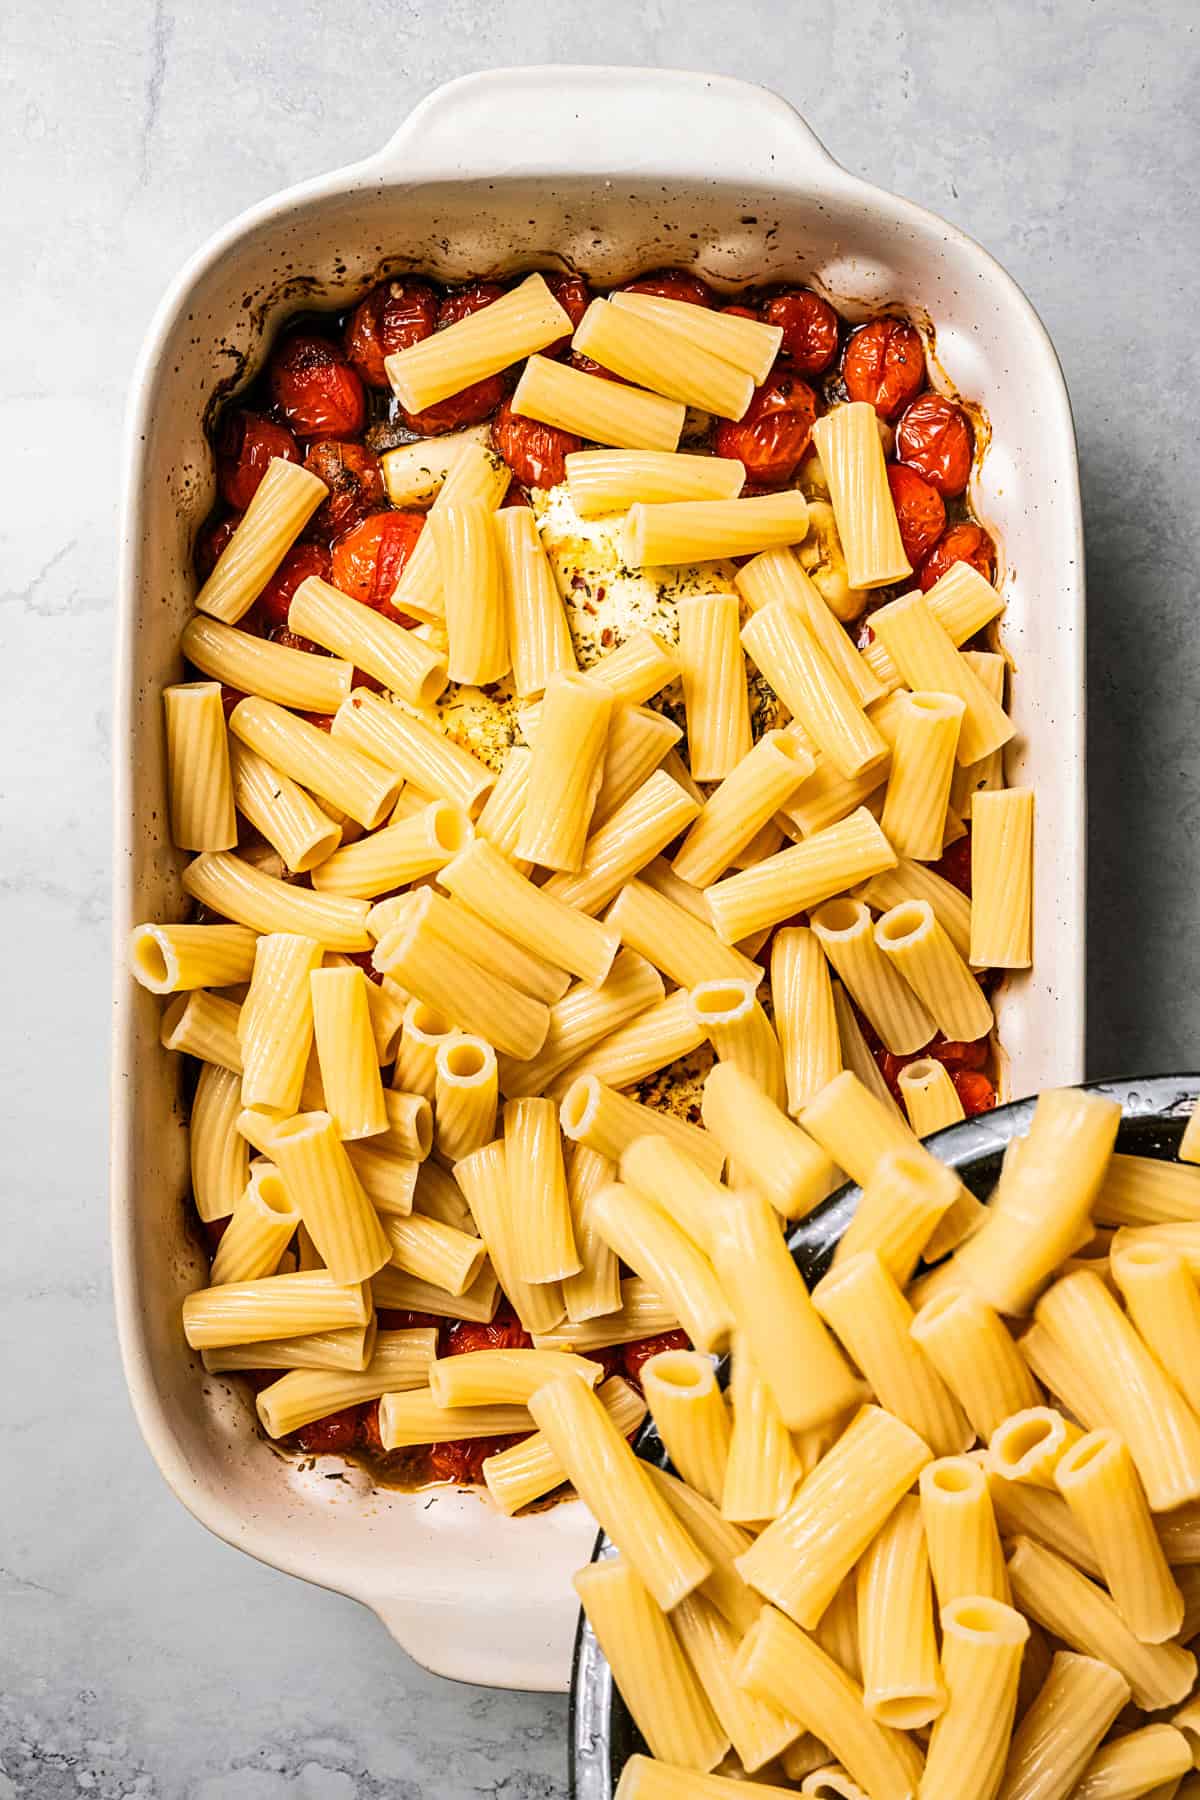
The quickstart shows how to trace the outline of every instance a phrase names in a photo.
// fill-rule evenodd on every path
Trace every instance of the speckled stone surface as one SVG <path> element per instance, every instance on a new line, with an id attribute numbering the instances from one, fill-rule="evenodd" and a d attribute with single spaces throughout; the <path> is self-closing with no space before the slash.
<path id="1" fill-rule="evenodd" d="M 606 5 L 403 0 L 259 5 L 171 0 L 16 0 L 6 11 L 0 118 L 0 235 L 7 247 L 0 370 L 7 425 L 0 440 L 0 652 L 5 670 L 1 899 L 7 948 L 3 1018 L 4 1230 L 0 1269 L 0 1799 L 357 1800 L 425 1795 L 536 1800 L 565 1792 L 565 1701 L 458 1687 L 423 1674 L 362 1609 L 257 1566 L 202 1532 L 165 1490 L 140 1443 L 123 1395 L 110 1314 L 105 1236 L 108 989 L 109 696 L 118 434 L 128 372 L 154 302 L 182 259 L 231 214 L 281 186 L 372 151 L 427 88 L 469 69 L 525 61 L 637 61 L 712 69 L 772 83 L 794 101 L 845 164 L 943 213 L 993 250 L 1031 294 L 1061 352 L 1078 420 L 1088 529 L 1091 723 L 1090 1067 L 1097 1073 L 1177 1068 L 1199 1061 L 1200 563 L 1196 547 L 1199 388 L 1194 288 L 1200 253 L 1195 184 L 1200 36 L 1190 0 L 1109 3 L 969 0 L 787 0 L 607 0 Z"/>

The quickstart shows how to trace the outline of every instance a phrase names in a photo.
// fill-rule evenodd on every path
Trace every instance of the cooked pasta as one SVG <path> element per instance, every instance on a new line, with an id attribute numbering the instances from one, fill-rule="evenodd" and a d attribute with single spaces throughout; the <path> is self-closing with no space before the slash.
<path id="1" fill-rule="evenodd" d="M 383 452 L 380 458 L 387 494 L 393 507 L 404 508 L 427 504 L 435 498 L 455 464 L 462 456 L 468 445 L 484 448 L 490 443 L 490 427 L 484 423 L 445 435 L 418 439 Z"/>
<path id="2" fill-rule="evenodd" d="M 882 915 L 874 927 L 875 944 L 923 1004 L 929 1017 L 948 1040 L 971 1042 L 987 1035 L 993 1025 L 993 1014 L 988 1000 L 936 918 L 928 901 L 907 901 Z"/>
<path id="3" fill-rule="evenodd" d="M 431 801 L 403 821 L 388 825 L 331 854 L 311 872 L 315 891 L 370 899 L 440 869 L 474 837 L 474 829 L 464 811 L 446 800 Z"/>
<path id="4" fill-rule="evenodd" d="M 930 1723 L 945 1709 L 947 1697 L 941 1678 L 935 1634 L 929 1559 L 922 1526 L 922 1507 L 914 1497 L 903 1498 L 865 1554 L 857 1570 L 858 1637 L 860 1648 L 865 1711 L 880 1724 L 910 1730 Z"/>
<path id="5" fill-rule="evenodd" d="M 842 673 L 820 643 L 798 610 L 785 601 L 775 600 L 754 613 L 742 631 L 742 640 L 755 662 L 811 740 L 845 780 L 853 780 L 886 760 L 889 747 Z"/>
<path id="6" fill-rule="evenodd" d="M 720 1062 L 707 1076 L 700 1110 L 707 1130 L 737 1167 L 740 1175 L 766 1197 L 785 1219 L 803 1218 L 834 1188 L 835 1170 L 827 1155 L 782 1109 L 782 1092 L 777 1102 L 765 1086 L 735 1056 Z"/>
<path id="7" fill-rule="evenodd" d="M 629 381 L 695 408 L 740 420 L 754 393 L 754 379 L 750 373 L 706 345 L 703 331 L 697 336 L 662 321 L 656 314 L 639 311 L 634 314 L 606 299 L 593 299 L 574 334 L 573 348 Z"/>
<path id="8" fill-rule="evenodd" d="M 942 1610 L 942 1657 L 946 1691 L 946 1707 L 934 1724 L 920 1790 L 932 1800 L 948 1800 L 967 1792 L 981 1800 L 993 1800 L 1002 1780 L 1014 1723 L 1021 1658 L 1030 1632 L 1026 1620 L 1010 1606 L 996 1599 L 974 1596 L 955 1599 Z"/>
<path id="9" fill-rule="evenodd" d="M 555 299 L 540 274 L 534 273 L 488 306 L 385 358 L 385 369 L 393 390 L 406 409 L 416 414 L 550 344 L 571 330 L 571 319 Z"/>
<path id="10" fill-rule="evenodd" d="M 788 1112 L 796 1114 L 842 1069 L 841 1048 L 827 963 L 819 940 L 809 928 L 797 926 L 779 929 L 772 938 L 770 971 L 775 1027 L 783 1054 Z"/>
<path id="11" fill-rule="evenodd" d="M 501 1088 L 509 1097 L 546 1090 L 557 1094 L 568 1075 L 598 1072 L 582 1066 L 592 1050 L 628 1024 L 646 1016 L 664 996 L 664 985 L 655 968 L 633 950 L 620 950 L 600 984 L 576 983 L 552 1006 L 546 1039 L 536 1057 L 523 1060 L 503 1058 L 500 1067 Z"/>
<path id="12" fill-rule="evenodd" d="M 715 1504 L 720 1504 L 729 1452 L 731 1426 L 729 1413 L 709 1358 L 692 1351 L 664 1351 L 649 1359 L 641 1371 L 642 1386 L 652 1418 L 673 1463 L 686 1483 Z"/>
<path id="13" fill-rule="evenodd" d="M 446 504 L 430 513 L 429 526 L 438 560 L 448 642 L 449 679 L 461 684 L 481 685 L 497 681 L 512 668 L 498 533 L 493 526 L 493 510 L 484 499 Z"/>
<path id="14" fill-rule="evenodd" d="M 567 619 L 538 531 L 534 513 L 527 507 L 504 507 L 493 517 L 503 579 L 508 645 L 517 696 L 540 695 L 552 675 L 574 669 L 576 661 Z"/>
<path id="15" fill-rule="evenodd" d="M 748 1341 L 741 1335 L 734 1342 L 730 1383 L 733 1417 L 720 1488 L 714 1497 L 724 1519 L 737 1523 L 746 1523 L 757 1529 L 784 1511 L 805 1471 L 773 1395 L 760 1374 Z"/>
<path id="16" fill-rule="evenodd" d="M 651 1284 L 673 1310 L 697 1349 L 716 1352 L 726 1347 L 732 1323 L 729 1308 L 712 1264 L 664 1210 L 638 1190 L 613 1182 L 592 1197 L 591 1214 L 595 1227 L 618 1257 Z"/>
<path id="17" fill-rule="evenodd" d="M 415 716 L 364 689 L 355 689 L 335 711 L 331 738 L 397 775 L 425 794 L 454 802 L 472 818 L 477 817 L 496 781 L 495 775 L 471 754 Z"/>
<path id="18" fill-rule="evenodd" d="M 238 842 L 227 736 L 219 682 L 197 682 L 165 687 L 163 694 L 167 749 L 171 835 L 176 847 L 200 851 L 230 849 Z"/>
<path id="19" fill-rule="evenodd" d="M 620 540 L 625 561 L 639 567 L 718 560 L 800 542 L 808 531 L 808 504 L 799 492 L 793 491 L 718 502 L 683 501 L 649 505 L 640 501 L 630 508 Z"/>
<path id="20" fill-rule="evenodd" d="M 779 923 L 799 911 L 807 910 L 894 865 L 897 857 L 870 812 L 861 807 L 844 820 L 812 835 L 806 842 L 780 851 L 752 868 L 720 880 L 706 891 L 717 933 L 725 943 L 737 943 L 756 930 Z"/>
<path id="21" fill-rule="evenodd" d="M 302 787 L 236 738 L 229 743 L 233 798 L 237 809 L 278 853 L 291 873 L 307 873 L 329 858 L 342 841 L 343 830 Z"/>
<path id="22" fill-rule="evenodd" d="M 171 994 L 194 989 L 230 987 L 249 979 L 255 963 L 256 939 L 254 931 L 241 924 L 171 925 L 146 924 L 135 927 L 129 938 L 129 970 L 144 987 L 157 994 Z"/>
<path id="23" fill-rule="evenodd" d="M 727 500 L 739 495 L 746 475 L 743 465 L 735 460 L 713 456 L 631 449 L 627 450 L 587 450 L 570 453 L 565 457 L 565 472 L 571 500 L 581 518 L 590 518 L 627 510 L 635 502 L 660 503 L 681 500 Z"/>
<path id="24" fill-rule="evenodd" d="M 268 700 L 249 696 L 234 708 L 229 721 L 231 731 L 266 760 L 318 796 L 331 802 L 368 829 L 380 824 L 395 803 L 401 787 L 400 780 L 356 750 L 346 747 L 312 724 Z"/>
<path id="25" fill-rule="evenodd" d="M 246 614 L 291 546 L 330 491 L 322 480 L 302 465 L 273 455 L 247 508 L 195 599 L 198 611 L 233 626 Z"/>
<path id="26" fill-rule="evenodd" d="M 301 581 L 288 607 L 289 630 L 316 643 L 382 682 L 385 687 L 415 706 L 429 706 L 440 696 L 448 680 L 447 659 L 421 638 L 368 605 L 350 597 L 316 575 Z"/>
<path id="27" fill-rule="evenodd" d="M 888 1050 L 898 1055 L 907 1055 L 929 1043 L 937 1027 L 920 998 L 891 964 L 875 940 L 873 918 L 865 902 L 847 897 L 830 900 L 810 913 L 811 929 L 846 989 Z"/>
<path id="28" fill-rule="evenodd" d="M 598 443 L 630 450 L 665 452 L 676 450 L 687 410 L 682 403 L 639 388 L 621 385 L 539 355 L 530 356 L 512 398 L 513 412 Z"/>
<path id="29" fill-rule="evenodd" d="M 976 794 L 973 805 L 971 856 L 973 893 L 971 919 L 970 959 L 974 967 L 1028 968 L 1032 960 L 1032 873 L 1034 826 L 1034 796 L 1032 788 L 1013 788 Z"/>
<path id="30" fill-rule="evenodd" d="M 590 1075 L 577 1079 L 562 1097 L 560 1119 L 563 1131 L 570 1140 L 582 1143 L 615 1161 L 634 1140 L 649 1132 L 665 1137 L 717 1180 L 724 1166 L 725 1153 L 713 1136 L 667 1112 L 657 1110 L 616 1092 Z"/>
<path id="31" fill-rule="evenodd" d="M 1141 1482 L 1128 1449 L 1114 1431 L 1102 1430 L 1077 1439 L 1060 1457 L 1054 1471 L 1054 1482 L 1092 1543 L 1111 1596 L 1127 1625 L 1141 1642 L 1162 1643 L 1178 1634 L 1183 1621 L 1184 1601 L 1161 1548 Z"/>
<path id="32" fill-rule="evenodd" d="M 353 667 L 347 662 L 260 638 L 203 615 L 195 615 L 182 633 L 181 648 L 187 659 L 212 680 L 279 705 L 326 713 L 336 710 L 351 692 Z"/>
<path id="33" fill-rule="evenodd" d="M 367 978 L 359 967 L 314 968 L 310 976 L 313 1031 L 325 1101 L 342 1140 L 374 1137 L 388 1130 L 388 1118 L 370 1014 Z"/>
<path id="34" fill-rule="evenodd" d="M 632 879 L 690 824 L 700 810 L 699 803 L 665 772 L 657 770 L 588 836 L 577 872 L 553 874 L 540 891 L 583 913 L 594 915 L 611 902 L 626 882 Z"/>
<path id="35" fill-rule="evenodd" d="M 711 923 L 700 918 L 643 878 L 627 882 L 610 907 L 605 921 L 626 947 L 635 951 L 680 986 L 690 988 L 710 978 L 761 978 L 761 968 L 741 951 L 719 938 Z"/>
<path id="36" fill-rule="evenodd" d="M 933 1058 L 926 1057 L 910 1063 L 899 1072 L 898 1083 L 903 1104 L 914 1133 L 920 1138 L 926 1138 L 964 1118 L 964 1109 L 945 1065 Z"/>
<path id="37" fill-rule="evenodd" d="M 890 772 L 880 826 L 899 854 L 917 861 L 935 861 L 942 855 L 947 810 L 964 705 L 957 695 L 915 693 L 905 696 L 899 729 L 893 746 Z"/>

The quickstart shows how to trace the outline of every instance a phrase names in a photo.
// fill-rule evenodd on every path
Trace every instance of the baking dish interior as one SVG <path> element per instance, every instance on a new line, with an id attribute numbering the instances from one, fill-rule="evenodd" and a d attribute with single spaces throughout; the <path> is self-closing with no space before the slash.
<path id="1" fill-rule="evenodd" d="M 655 266 L 687 264 L 723 289 L 778 279 L 810 281 L 854 316 L 892 303 L 935 325 L 937 357 L 949 380 L 987 411 L 993 437 L 978 482 L 975 507 L 1000 537 L 1007 560 L 1005 641 L 1017 665 L 1015 774 L 1038 785 L 1037 969 L 1007 985 L 998 1010 L 1014 1094 L 1080 1075 L 1082 939 L 1081 644 L 1078 640 L 1078 509 L 1069 414 L 1053 354 L 1024 298 L 982 252 L 926 214 L 853 181 L 834 166 L 796 193 L 779 184 L 588 177 L 406 181 L 366 165 L 261 209 L 209 248 L 163 313 L 135 407 L 126 519 L 124 640 L 116 936 L 120 948 L 133 921 L 184 915 L 178 858 L 168 842 L 160 687 L 180 674 L 178 639 L 192 601 L 191 542 L 214 497 L 205 425 L 217 397 L 248 378 L 282 319 L 298 309 L 347 305 L 381 272 L 419 268 L 447 281 L 563 265 L 606 284 Z M 158 1048 L 159 1003 L 140 988 L 125 993 L 118 975 L 114 1205 L 118 1302 L 132 1394 L 149 1443 L 171 1485 L 210 1528 L 271 1563 L 365 1600 L 424 1664 L 438 1671 L 505 1685 L 564 1686 L 576 1609 L 568 1575 L 590 1552 L 593 1527 L 577 1502 L 519 1520 L 502 1519 L 479 1495 L 442 1489 L 415 1497 L 372 1489 L 366 1475 L 287 1458 L 257 1436 L 248 1395 L 224 1378 L 206 1376 L 181 1339 L 179 1302 L 205 1275 L 205 1261 L 187 1226 L 187 1144 L 178 1066 Z"/>

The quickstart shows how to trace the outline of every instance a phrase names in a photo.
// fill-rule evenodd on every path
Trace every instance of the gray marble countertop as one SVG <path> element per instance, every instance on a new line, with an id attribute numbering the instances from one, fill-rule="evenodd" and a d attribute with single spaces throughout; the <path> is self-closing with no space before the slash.
<path id="1" fill-rule="evenodd" d="M 0 652 L 7 668 L 1 897 L 8 953 L 0 1094 L 6 1141 L 0 1432 L 0 1799 L 354 1800 L 425 1795 L 539 1800 L 565 1792 L 565 1700 L 459 1687 L 424 1674 L 353 1604 L 263 1569 L 203 1532 L 163 1487 L 138 1437 L 123 1392 L 110 1314 L 106 1229 L 110 677 L 119 426 L 130 368 L 154 303 L 181 261 L 228 216 L 282 186 L 371 152 L 429 87 L 469 69 L 520 62 L 625 60 L 720 70 L 777 86 L 846 165 L 944 214 L 992 249 L 1034 299 L 1062 356 L 1078 423 L 1088 530 L 1091 839 L 1090 1064 L 1096 1074 L 1179 1068 L 1200 1062 L 1200 835 L 1197 323 L 1200 37 L 1190 1 L 870 0 L 849 8 L 823 0 L 607 0 L 607 4 L 402 0 L 249 7 L 230 0 L 15 0 L 5 12 L 0 213 L 8 255 L 4 285 Z"/>

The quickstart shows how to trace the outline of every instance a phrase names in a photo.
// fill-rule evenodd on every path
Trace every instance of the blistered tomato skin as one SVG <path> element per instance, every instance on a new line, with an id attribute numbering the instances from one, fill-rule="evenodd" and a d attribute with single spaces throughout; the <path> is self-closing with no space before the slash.
<path id="1" fill-rule="evenodd" d="M 698 305 L 712 309 L 716 304 L 716 297 L 712 289 L 699 277 L 685 271 L 652 271 L 625 284 L 621 291 L 641 293 Z"/>
<path id="2" fill-rule="evenodd" d="M 424 514 L 405 512 L 381 512 L 364 519 L 336 542 L 332 550 L 332 583 L 343 592 L 395 618 L 401 618 L 390 606 L 390 600 L 411 550 L 424 526 Z"/>
<path id="3" fill-rule="evenodd" d="M 311 575 L 328 581 L 331 573 L 331 559 L 329 551 L 322 545 L 304 542 L 293 546 L 287 553 L 255 603 L 255 608 L 264 631 L 269 632 L 277 627 L 286 627 L 291 600 L 298 586 Z"/>
<path id="4" fill-rule="evenodd" d="M 922 591 L 928 591 L 957 561 L 967 562 L 989 581 L 993 580 L 995 565 L 995 547 L 987 532 L 973 522 L 966 521 L 951 526 L 933 549 L 919 571 L 919 584 Z"/>
<path id="5" fill-rule="evenodd" d="M 776 295 L 768 301 L 763 311 L 764 323 L 782 328 L 783 336 L 780 353 L 799 374 L 812 375 L 824 373 L 836 355 L 839 339 L 838 315 L 829 303 L 810 290 L 800 288 Z"/>
<path id="6" fill-rule="evenodd" d="M 918 394 L 925 381 L 924 353 L 920 337 L 914 327 L 904 321 L 891 318 L 881 318 L 872 321 L 853 333 L 847 344 L 843 361 L 843 377 L 850 400 L 871 403 L 882 418 L 891 419 Z"/>
<path id="7" fill-rule="evenodd" d="M 690 1341 L 683 1330 L 673 1330 L 626 1344 L 622 1351 L 622 1363 L 626 1379 L 640 1388 L 642 1368 L 647 1360 L 663 1351 L 690 1348 Z"/>
<path id="8" fill-rule="evenodd" d="M 969 898 L 971 894 L 971 840 L 969 830 L 967 835 L 958 839 L 945 850 L 940 860 L 931 865 L 933 871 L 955 886 Z"/>
<path id="9" fill-rule="evenodd" d="M 566 479 L 565 456 L 582 449 L 582 439 L 563 430 L 537 422 L 514 413 L 510 399 L 506 398 L 492 423 L 492 444 L 524 488 L 551 488 Z"/>
<path id="10" fill-rule="evenodd" d="M 914 568 L 927 556 L 943 532 L 945 524 L 945 507 L 938 490 L 914 470 L 902 464 L 888 464 L 887 475 L 905 553 Z"/>
<path id="11" fill-rule="evenodd" d="M 506 394 L 508 385 L 502 373 L 482 378 L 459 392 L 418 412 L 403 411 L 403 417 L 409 429 L 423 436 L 441 435 L 484 421 L 496 411 Z M 442 330 L 484 309 L 502 297 L 506 291 L 499 283 L 479 281 L 445 294 L 438 307 L 435 328 Z"/>
<path id="12" fill-rule="evenodd" d="M 489 1324 L 457 1320 L 448 1328 L 443 1354 L 450 1355 L 470 1353 L 483 1350 L 530 1348 L 533 1340 L 510 1313 L 502 1312 Z"/>
<path id="13" fill-rule="evenodd" d="M 198 534 L 194 548 L 193 557 L 197 574 L 201 581 L 205 580 L 211 573 L 241 520 L 241 513 L 213 523 L 206 524 Z"/>
<path id="14" fill-rule="evenodd" d="M 927 393 L 916 399 L 903 414 L 896 428 L 896 454 L 899 461 L 916 470 L 944 497 L 953 497 L 965 491 L 970 475 L 974 450 L 974 434 L 967 416 L 958 405 L 938 394 Z"/>
<path id="15" fill-rule="evenodd" d="M 331 539 L 339 536 L 366 515 L 386 503 L 386 492 L 381 463 L 378 457 L 362 444 L 322 439 L 309 446 L 304 465 L 330 488 L 330 494 L 315 514 L 310 528 L 317 536 Z"/>
<path id="16" fill-rule="evenodd" d="M 578 327 L 594 295 L 587 281 L 577 275 L 565 273 L 544 273 L 543 278 L 555 299 L 569 316 L 573 330 Z M 570 332 L 546 347 L 541 354 L 551 357 L 558 357 L 569 348 L 571 337 Z"/>
<path id="17" fill-rule="evenodd" d="M 284 340 L 275 353 L 270 364 L 269 382 L 272 398 L 297 436 L 307 439 L 356 437 L 363 429 L 366 415 L 365 398 L 362 379 L 336 346 L 318 336 L 298 333 Z"/>
<path id="18" fill-rule="evenodd" d="M 291 431 L 258 413 L 238 409 L 228 413 L 222 419 L 215 443 L 218 491 L 227 505 L 240 513 L 249 505 L 272 459 L 277 457 L 297 464 L 301 459 L 300 450 Z"/>
<path id="19" fill-rule="evenodd" d="M 714 437 L 715 455 L 738 459 L 744 463 L 748 482 L 763 488 L 781 487 L 791 480 L 810 443 L 812 427 L 817 415 L 817 401 L 813 389 L 800 377 L 786 372 L 775 373 L 756 391 L 742 420 L 721 422 Z"/>
<path id="20" fill-rule="evenodd" d="M 372 388 L 386 390 L 389 385 L 385 367 L 385 357 L 411 347 L 433 333 L 437 316 L 437 297 L 431 284 L 418 278 L 403 278 L 379 283 L 352 312 L 345 333 L 345 353 L 364 381 Z"/>
<path id="21" fill-rule="evenodd" d="M 307 1424 L 297 1432 L 297 1439 L 302 1449 L 310 1454 L 317 1455 L 344 1452 L 355 1447 L 360 1435 L 360 1407 L 354 1405 Z"/>
<path id="22" fill-rule="evenodd" d="M 994 1108 L 997 1101 L 996 1089 L 987 1074 L 961 1069 L 952 1075 L 953 1083 L 966 1117 L 971 1118 Z"/>

